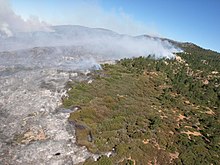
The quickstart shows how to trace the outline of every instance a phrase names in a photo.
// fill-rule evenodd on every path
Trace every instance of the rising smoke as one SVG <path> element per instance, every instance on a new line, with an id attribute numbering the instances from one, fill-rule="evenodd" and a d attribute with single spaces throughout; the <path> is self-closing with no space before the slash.
<path id="1" fill-rule="evenodd" d="M 109 30 L 93 28 L 88 28 L 81 26 L 50 26 L 45 22 L 39 20 L 38 17 L 30 17 L 29 19 L 25 20 L 14 12 L 11 7 L 8 0 L 0 0 L 0 51 L 8 51 L 24 49 L 30 49 L 34 47 L 61 47 L 60 55 L 65 53 L 62 51 L 69 52 L 68 56 L 74 56 L 80 54 L 87 54 L 99 56 L 99 59 L 107 60 L 110 59 L 118 59 L 122 58 L 153 55 L 157 58 L 170 58 L 174 57 L 173 52 L 177 52 L 180 51 L 167 41 L 163 41 L 158 38 L 154 38 L 143 36 L 137 37 L 126 35 L 122 35 Z M 77 23 L 101 27 L 110 27 L 119 31 L 123 29 L 128 32 L 128 27 L 131 27 L 131 30 L 136 29 L 140 30 L 142 26 L 134 21 L 123 12 L 119 14 L 112 13 L 108 14 L 101 7 L 96 5 L 89 8 L 85 0 L 82 6 L 78 6 L 78 10 L 75 9 L 72 16 L 73 20 Z M 87 7 L 90 9 L 82 11 L 87 11 L 85 16 L 83 15 L 80 9 Z M 96 18 L 94 22 L 89 15 L 90 10 L 93 18 Z M 80 23 L 76 20 L 85 20 Z M 126 26 L 122 26 L 123 23 Z M 58 52 L 53 54 L 59 54 Z M 109 19 L 109 24 L 107 23 Z M 96 24 L 91 24 L 92 22 Z M 67 48 L 72 50 L 67 50 Z M 74 49 L 70 47 L 74 47 Z"/>
<path id="2" fill-rule="evenodd" d="M 33 16 L 28 19 L 29 20 L 24 20 L 21 16 L 17 15 L 12 9 L 8 0 L 0 0 L 0 37 L 9 37 L 13 36 L 13 34 L 17 32 L 22 32 L 39 31 L 47 31 L 49 30 L 48 25 L 47 23 L 39 20 L 38 17 Z"/>

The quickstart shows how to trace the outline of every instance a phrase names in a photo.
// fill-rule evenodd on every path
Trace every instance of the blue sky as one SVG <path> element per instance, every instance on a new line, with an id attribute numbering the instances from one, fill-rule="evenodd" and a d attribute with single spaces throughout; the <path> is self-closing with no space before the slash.
<path id="1" fill-rule="evenodd" d="M 145 33 L 148 33 L 154 35 L 158 35 L 180 41 L 187 41 L 195 43 L 205 48 L 211 49 L 220 52 L 220 0 L 141 0 L 11 0 L 11 5 L 13 10 L 24 19 L 28 19 L 30 15 L 38 16 L 40 20 L 42 20 L 54 25 L 67 24 L 77 24 L 86 26 L 107 28 L 122 33 L 128 33 L 134 35 Z"/>

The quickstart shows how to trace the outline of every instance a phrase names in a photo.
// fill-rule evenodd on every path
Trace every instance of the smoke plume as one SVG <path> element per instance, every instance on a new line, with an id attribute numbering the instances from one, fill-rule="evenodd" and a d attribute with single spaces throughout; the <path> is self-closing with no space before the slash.
<path id="1" fill-rule="evenodd" d="M 13 36 L 14 33 L 19 32 L 41 31 L 47 31 L 49 30 L 48 25 L 47 23 L 39 20 L 38 17 L 34 16 L 30 17 L 28 20 L 24 20 L 21 16 L 17 15 L 12 9 L 8 0 L 0 0 L 0 38 L 1 36 L 5 37 L 9 37 Z"/>
<path id="2" fill-rule="evenodd" d="M 63 54 L 68 51 L 71 56 L 74 56 L 80 54 L 87 54 L 95 56 L 99 56 L 99 59 L 107 60 L 110 59 L 117 59 L 129 57 L 144 56 L 153 55 L 157 58 L 170 58 L 174 57 L 173 52 L 177 52 L 180 50 L 175 48 L 172 44 L 166 41 L 163 41 L 157 38 L 142 36 L 137 37 L 129 35 L 124 35 L 124 33 L 145 31 L 146 29 L 142 24 L 134 20 L 128 15 L 122 11 L 118 12 L 114 11 L 109 13 L 107 12 L 97 4 L 93 5 L 88 1 L 79 1 L 77 5 L 73 9 L 72 14 L 68 15 L 71 19 L 70 23 L 74 23 L 84 25 L 88 25 L 92 27 L 99 27 L 97 28 L 89 28 L 82 26 L 52 26 L 35 16 L 30 17 L 29 19 L 25 20 L 13 11 L 8 0 L 0 0 L 0 51 L 9 51 L 23 49 L 30 49 L 36 47 L 58 47 L 62 48 L 60 53 L 55 52 L 54 54 Z M 123 35 L 112 31 L 112 29 L 116 31 L 123 31 Z M 111 28 L 111 30 L 103 29 L 105 27 Z M 64 16 L 67 16 L 64 11 Z M 67 21 L 66 24 L 70 24 Z"/>

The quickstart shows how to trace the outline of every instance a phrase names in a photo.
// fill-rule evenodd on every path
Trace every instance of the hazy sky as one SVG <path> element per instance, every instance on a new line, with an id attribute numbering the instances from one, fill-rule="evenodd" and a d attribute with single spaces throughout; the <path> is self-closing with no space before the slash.
<path id="1" fill-rule="evenodd" d="M 53 25 L 68 24 L 75 24 L 93 27 L 98 27 L 107 28 L 122 33 L 128 33 L 134 35 L 146 33 L 165 37 L 180 41 L 188 41 L 193 42 L 203 47 L 215 50 L 220 52 L 220 0 L 141 0 L 11 0 L 10 3 L 12 8 L 16 14 L 21 16 L 22 19 L 28 20 L 30 16 L 37 16 L 41 20 Z M 0 0 L 1 3 L 9 0 Z"/>

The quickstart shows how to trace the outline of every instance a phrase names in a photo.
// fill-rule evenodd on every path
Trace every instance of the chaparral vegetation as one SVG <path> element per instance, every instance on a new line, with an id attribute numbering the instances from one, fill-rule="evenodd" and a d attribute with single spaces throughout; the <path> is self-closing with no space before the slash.
<path id="1" fill-rule="evenodd" d="M 69 121 L 75 125 L 77 141 L 78 145 L 86 146 L 93 153 L 102 154 L 111 151 L 110 157 L 102 156 L 96 161 L 89 159 L 83 164 L 101 164 L 105 165 L 116 164 L 186 164 L 190 165 L 195 164 L 220 164 L 220 55 L 216 52 L 205 50 L 195 45 L 188 43 L 179 45 L 184 51 L 181 53 L 177 53 L 175 59 L 156 59 L 152 56 L 118 60 L 115 65 L 107 64 L 102 64 L 102 70 L 91 73 L 89 77 L 93 80 L 92 84 L 87 81 L 75 83 L 69 82 L 67 86 L 71 88 L 68 93 L 69 97 L 63 100 L 64 107 L 68 108 L 79 106 L 78 110 L 70 114 Z"/>

